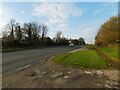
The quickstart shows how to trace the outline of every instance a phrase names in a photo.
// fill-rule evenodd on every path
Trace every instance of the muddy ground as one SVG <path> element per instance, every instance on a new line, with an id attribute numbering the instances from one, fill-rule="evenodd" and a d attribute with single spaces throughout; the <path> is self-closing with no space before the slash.
<path id="1" fill-rule="evenodd" d="M 48 61 L 43 61 L 26 68 L 21 70 L 19 70 L 15 72 L 8 75 L 4 75 L 2 81 L 3 81 L 2 86 L 3 84 L 3 88 L 115 88 L 120 89 L 119 80 L 119 78 L 118 78 L 120 74 L 119 75 L 118 70 L 114 69 L 107 70 L 95 69 L 88 69 L 78 68 L 70 66 L 66 66 L 62 65 L 56 63 L 51 60 L 46 60 Z"/>

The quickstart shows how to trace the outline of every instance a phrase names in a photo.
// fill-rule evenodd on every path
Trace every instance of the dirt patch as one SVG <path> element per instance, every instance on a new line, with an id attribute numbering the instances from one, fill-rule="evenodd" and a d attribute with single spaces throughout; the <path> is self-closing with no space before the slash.
<path id="1" fill-rule="evenodd" d="M 118 88 L 120 87 L 118 83 L 119 81 L 119 79 L 115 77 L 118 77 L 118 70 L 103 70 L 89 69 L 75 68 L 70 66 L 66 66 L 58 64 L 50 60 L 46 61 L 44 61 L 37 64 L 32 65 L 32 66 L 25 69 L 26 70 L 18 71 L 8 75 L 4 75 L 3 78 L 3 88 Z M 114 77 L 113 75 L 114 72 Z"/>

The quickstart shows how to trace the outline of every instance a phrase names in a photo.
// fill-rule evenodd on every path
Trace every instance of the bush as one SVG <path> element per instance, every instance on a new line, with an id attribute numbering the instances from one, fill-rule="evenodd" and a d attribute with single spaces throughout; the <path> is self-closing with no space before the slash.
<path id="1" fill-rule="evenodd" d="M 49 46 L 50 46 L 54 45 L 53 41 L 48 37 L 44 39 L 44 45 Z"/>
<path id="2" fill-rule="evenodd" d="M 20 47 L 21 45 L 21 43 L 17 40 L 10 40 L 12 41 L 8 41 L 6 42 L 2 41 L 2 44 L 3 48 L 11 48 Z"/>
<path id="3" fill-rule="evenodd" d="M 61 39 L 58 44 L 59 45 L 68 45 L 69 44 L 67 40 L 63 39 Z"/>

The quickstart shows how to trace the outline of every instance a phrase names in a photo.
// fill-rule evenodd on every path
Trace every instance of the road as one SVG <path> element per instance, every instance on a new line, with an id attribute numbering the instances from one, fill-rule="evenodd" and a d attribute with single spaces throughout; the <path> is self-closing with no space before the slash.
<path id="1" fill-rule="evenodd" d="M 8 74 L 15 71 L 20 68 L 24 66 L 29 65 L 36 63 L 38 63 L 40 60 L 47 59 L 53 56 L 67 52 L 68 52 L 75 49 L 79 48 L 81 47 L 76 46 L 72 47 L 66 46 L 57 47 L 59 46 L 55 47 L 51 47 L 36 49 L 28 50 L 18 51 L 10 52 L 6 52 L 2 53 L 2 74 L 5 75 L 3 74 Z"/>

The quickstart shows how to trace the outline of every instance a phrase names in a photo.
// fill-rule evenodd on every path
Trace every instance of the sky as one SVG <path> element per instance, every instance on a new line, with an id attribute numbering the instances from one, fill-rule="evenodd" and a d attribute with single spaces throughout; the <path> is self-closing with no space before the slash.
<path id="1" fill-rule="evenodd" d="M 17 23 L 18 22 L 22 24 L 21 25 L 26 22 L 36 22 L 41 24 L 45 24 L 49 27 L 48 36 L 52 38 L 55 37 L 56 32 L 60 31 L 63 33 L 64 37 L 76 39 L 82 37 L 85 39 L 86 43 L 93 43 L 94 41 L 95 36 L 97 33 L 101 25 L 108 20 L 109 20 L 110 17 L 117 16 L 118 12 L 118 3 L 116 2 L 2 2 L 4 3 L 0 3 L 0 28 L 2 28 L 8 23 L 10 19 L 15 19 Z"/>

